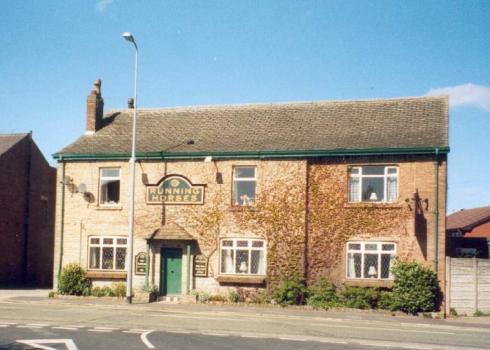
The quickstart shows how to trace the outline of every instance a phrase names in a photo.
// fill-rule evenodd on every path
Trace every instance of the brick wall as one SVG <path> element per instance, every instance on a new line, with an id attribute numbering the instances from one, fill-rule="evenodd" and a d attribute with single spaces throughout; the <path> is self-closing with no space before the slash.
<path id="1" fill-rule="evenodd" d="M 50 286 L 52 278 L 52 246 L 54 218 L 54 189 L 55 169 L 50 167 L 39 150 L 30 137 L 26 136 L 0 157 L 0 219 L 0 274 L 0 285 L 14 285 L 25 284 L 39 286 Z"/>
<path id="2" fill-rule="evenodd" d="M 328 232 L 324 231 L 314 216 L 328 216 L 329 208 L 322 207 L 321 197 L 312 202 L 311 190 L 307 199 L 306 188 L 316 185 L 328 196 L 340 196 L 343 200 L 340 211 L 359 211 L 363 208 L 347 207 L 347 166 L 354 164 L 388 163 L 399 165 L 400 194 L 398 203 L 390 208 L 374 208 L 385 219 L 391 215 L 390 225 L 373 233 L 368 231 L 347 232 L 349 237 L 361 239 L 388 238 L 398 244 L 398 252 L 400 256 L 433 265 L 434 159 L 429 156 L 409 157 L 354 158 L 330 158 L 307 163 L 306 160 L 240 160 L 206 163 L 202 161 L 142 162 L 136 165 L 136 190 L 134 255 L 147 249 L 144 237 L 159 229 L 162 223 L 176 222 L 199 242 L 192 248 L 194 254 L 200 250 L 209 255 L 209 278 L 192 280 L 191 287 L 204 286 L 208 289 L 220 289 L 214 277 L 219 275 L 219 252 L 216 248 L 216 237 L 265 237 L 268 241 L 268 277 L 277 278 L 290 270 L 303 271 L 307 267 L 309 283 L 321 276 L 328 276 L 337 283 L 345 282 L 345 240 L 339 246 L 331 247 L 337 255 L 334 264 L 324 264 L 331 251 L 325 249 L 324 242 L 329 240 Z M 125 162 L 79 162 L 65 163 L 66 175 L 72 177 L 75 184 L 84 183 L 96 201 L 88 202 L 80 193 L 72 193 L 65 188 L 62 266 L 74 261 L 87 268 L 88 253 L 87 248 L 89 235 L 127 235 L 128 219 L 128 206 L 129 164 Z M 253 210 L 237 210 L 231 206 L 232 170 L 233 165 L 253 165 L 257 167 L 257 194 L 277 189 L 278 195 L 291 202 L 279 209 L 278 217 L 284 222 L 294 213 L 296 222 L 265 227 L 253 223 Z M 155 184 L 167 174 L 178 174 L 187 177 L 193 184 L 206 184 L 205 205 L 146 205 L 145 200 L 145 186 L 142 181 L 142 174 L 147 174 L 148 183 Z M 121 167 L 120 206 L 107 208 L 98 205 L 99 192 L 98 185 L 100 167 Z M 444 284 L 444 243 L 446 168 L 444 158 L 440 166 L 439 263 L 439 277 Z M 427 222 L 425 229 L 415 229 L 415 209 L 410 210 L 405 199 L 410 201 L 417 189 L 421 199 L 428 199 L 428 208 L 417 214 Z M 63 163 L 58 163 L 55 253 L 59 249 L 61 220 L 61 178 Z M 333 171 L 344 189 L 332 191 L 325 182 L 315 183 L 325 167 Z M 159 253 L 163 243 L 152 246 L 150 282 L 159 284 Z M 217 211 L 224 215 L 219 225 L 211 226 L 208 219 Z M 135 288 L 141 287 L 144 280 L 143 275 L 134 278 Z M 223 174 L 223 184 L 216 184 L 216 171 Z M 58 270 L 59 256 L 55 256 L 55 275 Z M 210 226 L 203 231 L 203 222 Z"/>

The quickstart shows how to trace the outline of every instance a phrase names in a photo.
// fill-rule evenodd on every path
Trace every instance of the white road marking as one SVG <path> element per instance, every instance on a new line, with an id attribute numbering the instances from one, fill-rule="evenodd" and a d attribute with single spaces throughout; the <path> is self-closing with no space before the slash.
<path id="1" fill-rule="evenodd" d="M 281 337 L 279 338 L 280 340 L 295 341 L 305 342 L 308 340 L 304 338 L 287 337 Z"/>
<path id="2" fill-rule="evenodd" d="M 214 332 L 211 331 L 207 332 L 200 332 L 200 334 L 210 336 L 216 336 L 223 337 L 230 336 L 230 334 L 224 333 Z"/>
<path id="3" fill-rule="evenodd" d="M 129 333 L 138 334 L 148 332 L 152 332 L 152 330 L 142 329 L 131 329 L 122 331 L 124 333 Z"/>
<path id="4" fill-rule="evenodd" d="M 155 347 L 151 344 L 147 338 L 147 337 L 152 331 L 148 331 L 146 332 L 141 334 L 140 338 L 143 343 L 150 349 L 154 349 Z"/>
<path id="5" fill-rule="evenodd" d="M 71 327 L 58 326 L 56 327 L 52 327 L 52 329 L 67 330 L 75 330 L 73 331 L 79 330 L 79 328 Z"/>
<path id="6" fill-rule="evenodd" d="M 119 330 L 116 328 L 112 328 L 100 327 L 96 327 L 92 329 L 88 329 L 88 331 L 93 332 L 107 332 L 105 333 L 111 332 L 115 330 Z"/>
<path id="7" fill-rule="evenodd" d="M 9 325 L 1 324 L 0 323 L 0 328 L 4 328 L 9 327 Z"/>
<path id="8" fill-rule="evenodd" d="M 38 329 L 43 328 L 43 326 L 33 325 L 18 325 L 17 328 L 27 328 Z"/>
<path id="9" fill-rule="evenodd" d="M 356 325 L 341 325 L 327 324 L 313 323 L 309 325 L 326 327 L 331 328 L 342 328 L 357 329 L 376 330 L 380 330 L 393 331 L 394 329 L 395 328 L 381 327 L 360 326 Z M 422 333 L 435 334 L 453 335 L 457 333 L 432 330 L 424 330 L 408 329 L 404 328 L 402 329 L 397 329 L 397 331 L 402 332 Z"/>
<path id="10" fill-rule="evenodd" d="M 17 340 L 16 342 L 23 344 L 28 345 L 34 348 L 34 349 L 51 350 L 56 350 L 58 349 L 52 347 L 41 345 L 44 344 L 63 344 L 65 345 L 67 350 L 78 350 L 77 346 L 75 344 L 72 339 L 34 339 L 30 340 Z"/>

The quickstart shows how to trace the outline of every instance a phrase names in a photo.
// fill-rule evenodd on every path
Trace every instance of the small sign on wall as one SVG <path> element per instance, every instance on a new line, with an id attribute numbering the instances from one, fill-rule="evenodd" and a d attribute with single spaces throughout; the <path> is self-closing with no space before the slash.
<path id="1" fill-rule="evenodd" d="M 135 260 L 135 274 L 138 275 L 144 275 L 146 274 L 147 262 L 148 257 L 146 253 L 142 252 L 141 252 L 137 254 Z"/>
<path id="2" fill-rule="evenodd" d="M 208 275 L 208 258 L 201 254 L 194 256 L 194 277 L 207 277 Z"/>

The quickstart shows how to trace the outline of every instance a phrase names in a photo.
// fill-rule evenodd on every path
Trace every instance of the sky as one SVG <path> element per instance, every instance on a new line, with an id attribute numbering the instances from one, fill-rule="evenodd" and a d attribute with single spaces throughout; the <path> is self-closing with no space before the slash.
<path id="1" fill-rule="evenodd" d="M 450 152 L 448 162 L 448 213 L 464 208 L 490 205 L 490 1 L 463 0 L 459 1 L 354 1 L 220 0 L 173 1 L 83 0 L 61 1 L 3 0 L 0 18 L 0 133 L 33 132 L 33 138 L 51 164 L 55 164 L 51 155 L 73 141 L 85 131 L 86 98 L 95 79 L 101 78 L 105 108 L 124 108 L 133 93 L 134 48 L 122 38 L 122 32 L 132 32 L 139 46 L 138 106 L 144 108 L 202 105 L 322 100 L 364 99 L 445 94 L 450 96 Z"/>

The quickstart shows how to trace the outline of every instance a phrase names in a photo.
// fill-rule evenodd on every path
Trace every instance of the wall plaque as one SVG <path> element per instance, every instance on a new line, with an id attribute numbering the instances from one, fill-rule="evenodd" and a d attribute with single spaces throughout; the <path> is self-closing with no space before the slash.
<path id="1" fill-rule="evenodd" d="M 201 254 L 200 255 L 196 255 L 194 258 L 194 276 L 197 277 L 207 277 L 208 275 L 208 258 Z"/>
<path id="2" fill-rule="evenodd" d="M 144 275 L 146 274 L 147 260 L 148 258 L 146 253 L 142 252 L 141 252 L 137 254 L 135 260 L 135 274 L 138 275 Z"/>
<path id="3" fill-rule="evenodd" d="M 193 184 L 183 176 L 177 175 L 170 175 L 165 177 L 156 185 L 147 185 L 146 202 L 149 204 L 183 205 L 182 204 L 204 204 L 204 185 L 199 185 Z"/>

